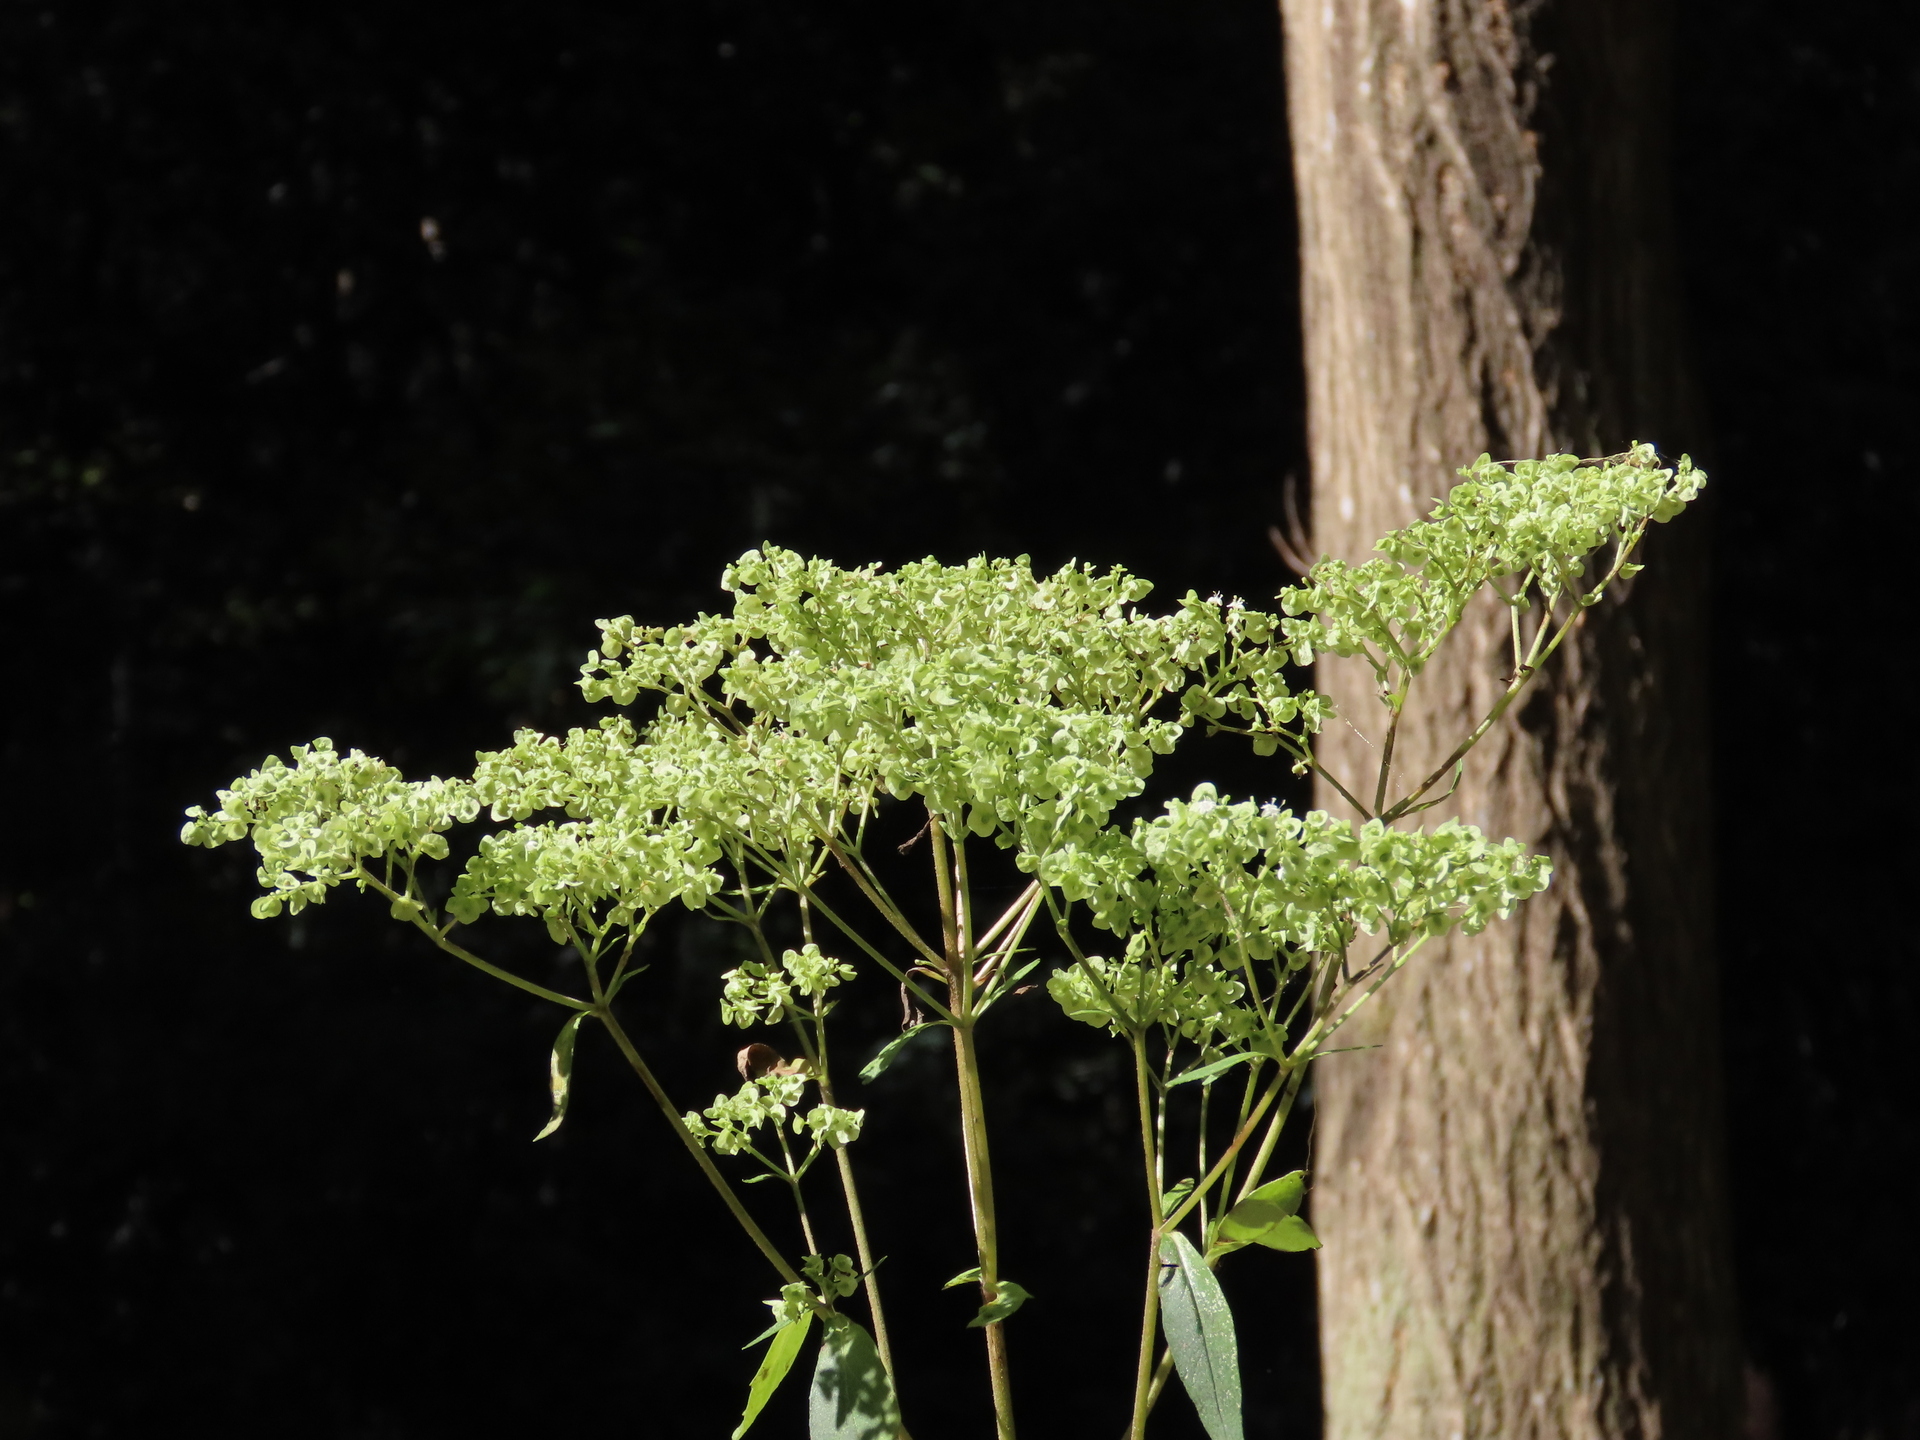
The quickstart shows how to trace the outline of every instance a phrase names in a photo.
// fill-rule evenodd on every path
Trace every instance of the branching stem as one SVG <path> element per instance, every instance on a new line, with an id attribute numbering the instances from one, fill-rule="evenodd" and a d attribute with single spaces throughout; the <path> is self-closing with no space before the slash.
<path id="1" fill-rule="evenodd" d="M 688 1152 L 748 1236 L 787 1284 L 802 1283 L 801 1278 L 746 1210 L 732 1186 L 720 1173 L 705 1149 L 687 1129 L 680 1115 L 612 1012 L 604 1010 L 596 1013 Z"/>

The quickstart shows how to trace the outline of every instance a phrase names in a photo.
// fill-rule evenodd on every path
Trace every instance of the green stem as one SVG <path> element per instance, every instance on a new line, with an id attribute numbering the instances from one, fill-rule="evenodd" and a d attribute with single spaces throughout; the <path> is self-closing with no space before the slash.
<path id="1" fill-rule="evenodd" d="M 941 956 L 927 944 L 871 876 L 863 863 L 858 863 L 858 855 L 850 857 L 832 836 L 825 836 L 822 842 L 870 902 L 910 945 L 935 966 L 942 964 Z"/>
<path id="2" fill-rule="evenodd" d="M 954 874 L 948 851 L 949 847 L 939 816 L 929 809 L 929 829 L 942 927 L 942 937 L 947 966 L 953 970 L 969 969 L 961 940 L 954 883 Z"/>
<path id="3" fill-rule="evenodd" d="M 1279 1104 L 1274 1113 L 1261 1144 L 1252 1161 L 1234 1203 L 1244 1199 L 1259 1185 L 1264 1171 L 1292 1109 L 1306 1071 L 1305 1064 L 1293 1069 Z"/>
<path id="4" fill-rule="evenodd" d="M 875 1343 L 883 1366 L 890 1375 L 896 1375 L 877 1276 L 877 1264 L 872 1253 L 851 1161 L 846 1147 L 838 1147 L 835 1154 L 862 1272 L 864 1288 L 874 1326 Z M 824 1096 L 828 1104 L 832 1103 L 830 1096 Z"/>
<path id="5" fill-rule="evenodd" d="M 784 1164 L 785 1178 L 795 1203 L 803 1234 L 810 1256 L 819 1257 L 822 1253 L 815 1237 L 801 1188 L 799 1172 L 795 1166 L 790 1146 L 786 1136 L 784 1120 L 776 1120 L 773 1126 Z"/>
<path id="6" fill-rule="evenodd" d="M 1132 1440 L 1144 1440 L 1154 1358 L 1154 1345 L 1158 1330 L 1160 1261 L 1159 1248 L 1163 1233 L 1159 1159 L 1156 1146 L 1155 1119 L 1143 1032 L 1136 1028 L 1130 1035 L 1134 1063 L 1143 1160 L 1150 1215 L 1152 1221 L 1130 1433 Z"/>
<path id="7" fill-rule="evenodd" d="M 1620 546 L 1608 574 L 1588 594 L 1577 599 L 1575 611 L 1552 634 L 1551 640 L 1542 645 L 1548 630 L 1545 620 L 1551 619 L 1551 606 L 1548 610 L 1525 663 L 1517 669 L 1507 688 L 1488 714 L 1446 760 L 1414 791 L 1404 797 L 1379 817 L 1389 822 L 1403 815 L 1475 746 L 1504 714 L 1513 701 L 1557 650 L 1564 639 L 1584 618 L 1589 605 L 1595 602 L 1614 580 L 1643 533 L 1646 525 L 1644 521 L 1635 531 L 1632 540 Z"/>
<path id="8" fill-rule="evenodd" d="M 1158 1364 L 1155 1370 L 1146 1403 L 1149 1414 L 1157 1403 L 1171 1376 L 1173 1369 L 1173 1358 L 1170 1348 L 1163 1347 Z M 1204 1262 L 1211 1268 L 1217 1268 L 1218 1255 Z"/>
<path id="9" fill-rule="evenodd" d="M 1160 1234 L 1171 1233 L 1205 1197 L 1238 1155 L 1273 1103 L 1279 1096 L 1289 1075 L 1289 1067 L 1282 1066 L 1247 1119 L 1238 1129 L 1233 1139 L 1212 1168 L 1197 1184 L 1184 1201 L 1160 1223 Z"/>
<path id="10" fill-rule="evenodd" d="M 1374 814 L 1379 815 L 1385 807 L 1385 798 L 1390 775 L 1398 728 L 1403 711 L 1404 693 L 1391 702 L 1391 716 L 1388 730 L 1384 740 L 1378 774 L 1373 809 Z"/>
<path id="11" fill-rule="evenodd" d="M 786 1283 L 803 1283 L 799 1276 L 746 1210 L 733 1188 L 715 1167 L 705 1148 L 689 1133 L 681 1117 L 611 1011 L 603 1010 L 596 1013 L 629 1063 L 668 1120 L 670 1126 L 745 1232 Z"/>
<path id="12" fill-rule="evenodd" d="M 959 1084 L 963 1142 L 968 1175 L 970 1201 L 980 1269 L 983 1304 L 997 1300 L 999 1292 L 997 1227 L 991 1169 L 973 1029 L 965 988 L 970 978 L 963 969 L 953 977 L 953 1007 L 962 1013 L 962 1022 L 952 1027 Z M 985 1326 L 988 1360 L 999 1440 L 1015 1440 L 1015 1427 L 1004 1324 L 996 1321 Z"/>
<path id="13" fill-rule="evenodd" d="M 593 1011 L 594 1004 L 543 987 L 492 964 L 452 942 L 432 924 L 425 910 L 421 907 L 410 916 L 411 922 L 442 951 L 485 973 L 535 996 L 577 1011 Z M 361 867 L 355 876 L 394 902 L 405 899 L 416 906 L 420 903 L 402 895 Z"/>

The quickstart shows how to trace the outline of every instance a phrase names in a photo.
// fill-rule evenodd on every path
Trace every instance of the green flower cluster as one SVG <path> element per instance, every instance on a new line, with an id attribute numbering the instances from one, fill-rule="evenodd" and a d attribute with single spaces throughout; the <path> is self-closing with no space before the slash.
<path id="1" fill-rule="evenodd" d="M 778 1128 L 803 1099 L 807 1075 L 771 1073 L 746 1082 L 733 1096 L 717 1095 L 706 1111 L 689 1111 L 681 1118 L 690 1135 L 722 1155 L 734 1155 L 751 1147 L 750 1135 L 770 1124 Z M 814 1144 L 840 1148 L 857 1139 L 864 1120 L 864 1111 L 848 1111 L 821 1103 L 808 1112 L 792 1116 L 791 1129 L 797 1135 L 811 1134 Z"/>
<path id="2" fill-rule="evenodd" d="M 1229 710 L 1298 725 L 1316 723 L 1318 701 L 1290 693 L 1271 645 L 1279 619 L 1189 594 L 1170 616 L 1146 616 L 1136 608 L 1151 586 L 1126 572 L 1071 565 L 1040 579 L 1023 559 L 845 569 L 768 546 L 748 553 L 725 573 L 734 610 L 671 629 L 639 630 L 628 617 L 602 623 L 602 642 L 583 668 L 585 694 L 627 705 L 647 691 L 660 693 L 669 718 L 703 710 L 753 754 L 761 776 L 778 767 L 778 789 L 817 822 L 841 810 L 863 814 L 875 793 L 919 797 L 960 830 L 1039 850 L 1096 832 L 1119 802 L 1138 794 L 1158 755 L 1170 753 L 1183 730 Z M 1156 702 L 1183 690 L 1184 702 L 1163 714 Z"/>
<path id="3" fill-rule="evenodd" d="M 779 1024 L 792 1011 L 804 1009 L 795 1005 L 794 992 L 812 1001 L 823 997 L 828 989 L 855 978 L 855 967 L 823 954 L 817 944 L 810 942 L 799 950 L 787 949 L 782 955 L 779 969 L 760 962 L 748 962 L 723 974 L 722 1023 L 747 1028 L 757 1024 Z"/>
<path id="4" fill-rule="evenodd" d="M 199 805 L 189 808 L 181 841 L 209 848 L 251 837 L 260 856 L 259 882 L 268 893 L 252 903 L 253 914 L 265 918 L 324 902 L 328 890 L 360 874 L 362 860 L 373 857 L 445 859 L 449 851 L 444 833 L 457 822 L 474 819 L 480 807 L 471 786 L 459 781 L 406 782 L 396 769 L 355 749 L 341 757 L 328 738 L 292 748 L 292 766 L 270 755 L 257 770 L 218 793 L 218 809 L 210 814 Z"/>
<path id="5" fill-rule="evenodd" d="M 1087 957 L 1084 964 L 1056 971 L 1048 988 L 1071 1017 L 1120 1031 L 1162 1024 L 1207 1048 L 1247 1040 L 1260 1026 L 1252 1013 L 1235 1009 L 1248 987 L 1221 969 L 1244 971 L 1252 962 L 1274 962 L 1276 986 L 1316 955 L 1344 955 L 1358 935 L 1375 936 L 1388 949 L 1440 935 L 1456 926 L 1473 934 L 1548 883 L 1551 862 L 1514 840 L 1491 842 L 1474 827 L 1449 820 L 1430 832 L 1395 829 L 1373 819 L 1356 825 L 1316 811 L 1300 817 L 1278 806 L 1223 802 L 1205 783 L 1156 818 L 1136 822 L 1127 845 L 1106 844 L 1097 858 L 1123 880 L 1103 885 L 1077 883 L 1072 853 L 1055 856 L 1055 881 L 1065 893 L 1084 892 L 1095 924 L 1129 936 L 1124 960 Z"/>
<path id="6" fill-rule="evenodd" d="M 1666 522 L 1697 496 L 1706 478 L 1684 455 L 1675 468 L 1662 467 L 1651 445 L 1637 445 L 1620 457 L 1586 464 L 1567 454 L 1501 465 L 1482 454 L 1426 520 L 1386 535 L 1375 548 L 1385 557 L 1358 565 L 1322 558 L 1301 584 L 1282 593 L 1285 639 L 1299 665 L 1311 663 L 1316 653 L 1366 657 L 1382 675 L 1391 664 L 1412 675 L 1422 670 L 1478 591 L 1493 583 L 1511 606 L 1524 607 L 1533 590 L 1550 606 L 1569 593 L 1592 604 L 1609 578 L 1629 578 L 1639 569 L 1624 558 L 1650 522 Z M 1582 588 L 1590 555 L 1612 542 L 1620 563 L 1595 584 Z"/>

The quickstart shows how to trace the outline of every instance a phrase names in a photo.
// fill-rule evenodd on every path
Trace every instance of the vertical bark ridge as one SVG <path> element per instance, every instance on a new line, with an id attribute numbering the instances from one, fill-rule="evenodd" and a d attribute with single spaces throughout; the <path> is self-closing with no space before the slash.
<path id="1" fill-rule="evenodd" d="M 1507 924 L 1424 950 L 1341 1043 L 1382 1045 L 1317 1067 L 1315 1222 L 1327 1241 L 1320 1265 L 1327 1432 L 1330 1438 L 1729 1437 L 1737 1427 L 1737 1363 L 1722 1174 L 1704 755 L 1704 551 L 1698 517 L 1649 543 L 1651 566 L 1630 602 L 1597 607 L 1520 709 L 1475 752 L 1450 811 L 1494 834 L 1519 836 L 1554 856 L 1556 884 Z M 1315 539 L 1323 551 L 1358 560 L 1379 534 L 1416 518 L 1475 454 L 1607 453 L 1638 437 L 1674 443 L 1695 412 L 1680 358 L 1664 182 L 1664 16 L 1656 0 L 1547 0 L 1511 11 L 1498 0 L 1282 0 L 1301 233 Z M 1478 606 L 1416 690 L 1395 758 L 1402 781 L 1427 773 L 1492 703 L 1510 667 L 1505 611 Z M 1383 713 L 1361 675 L 1334 662 L 1319 679 L 1347 719 L 1329 728 L 1326 753 L 1350 785 L 1373 772 Z"/>

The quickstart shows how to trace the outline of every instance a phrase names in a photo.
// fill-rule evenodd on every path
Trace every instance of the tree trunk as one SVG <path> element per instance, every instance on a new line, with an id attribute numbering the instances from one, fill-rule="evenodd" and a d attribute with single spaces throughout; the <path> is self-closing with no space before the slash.
<path id="1" fill-rule="evenodd" d="M 1596 1436 L 1723 1440 L 1739 1430 L 1739 1376 L 1725 1191 L 1709 858 L 1704 525 L 1697 513 L 1654 533 L 1632 594 L 1595 608 L 1517 713 L 1478 748 L 1450 808 L 1493 836 L 1518 835 L 1553 855 L 1552 889 L 1480 937 L 1430 945 L 1383 991 L 1348 1045 L 1384 1043 L 1316 1066 L 1315 1195 L 1327 1436 L 1476 1440 Z M 1701 437 L 1681 358 L 1666 176 L 1667 16 L 1656 0 L 1547 0 L 1512 14 L 1499 0 L 1282 0 L 1301 235 L 1316 549 L 1357 560 L 1382 532 L 1415 519 L 1474 455 L 1607 454 L 1641 438 L 1678 450 Z M 1505 611 L 1476 610 L 1416 688 L 1395 761 L 1402 784 L 1432 767 L 1490 706 L 1508 664 Z M 1320 679 L 1345 715 L 1323 737 L 1337 773 L 1372 779 L 1381 711 L 1356 663 L 1328 661 Z"/>

